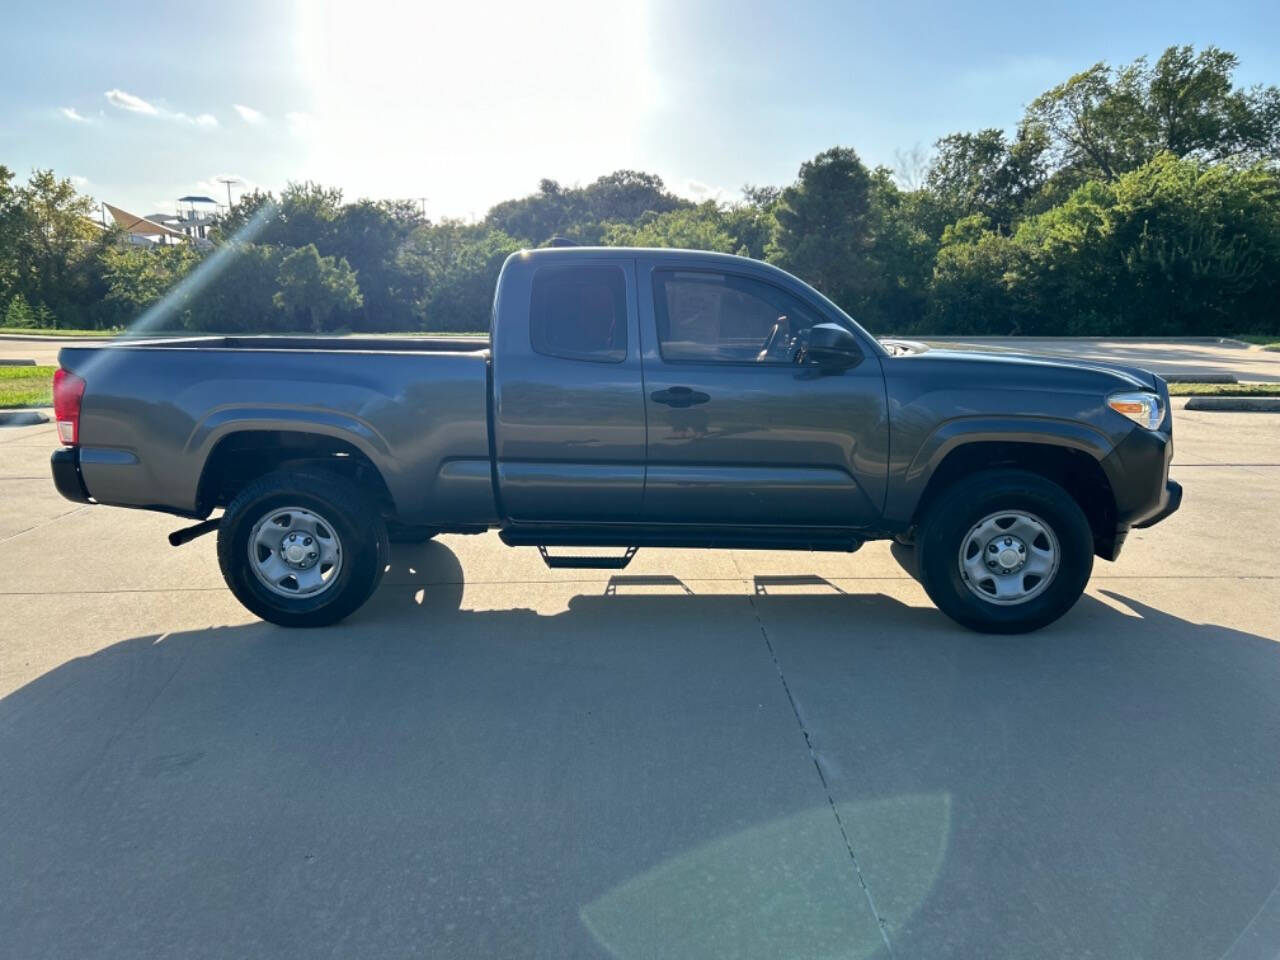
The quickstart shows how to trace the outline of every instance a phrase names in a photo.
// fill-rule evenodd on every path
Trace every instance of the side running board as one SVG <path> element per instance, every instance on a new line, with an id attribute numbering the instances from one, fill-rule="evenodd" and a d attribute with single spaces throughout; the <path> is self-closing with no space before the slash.
<path id="1" fill-rule="evenodd" d="M 612 569 L 623 569 L 628 565 L 639 549 L 636 545 L 627 547 L 624 554 L 616 557 L 602 556 L 575 556 L 571 555 L 557 556 L 551 556 L 545 545 L 538 545 L 538 550 L 542 559 L 548 568 Z"/>

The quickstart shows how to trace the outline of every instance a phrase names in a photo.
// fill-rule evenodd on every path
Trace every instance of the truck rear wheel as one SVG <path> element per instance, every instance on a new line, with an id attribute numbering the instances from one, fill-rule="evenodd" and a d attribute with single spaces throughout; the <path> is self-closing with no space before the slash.
<path id="1" fill-rule="evenodd" d="M 388 561 L 389 547 L 385 525 L 373 503 L 356 485 L 344 478 L 328 474 L 283 471 L 265 475 L 246 486 L 227 508 L 218 529 L 218 559 L 224 579 L 240 603 L 264 620 L 288 627 L 314 627 L 335 623 L 359 608 L 377 587 Z"/>
<path id="2" fill-rule="evenodd" d="M 1058 485 L 1026 470 L 986 470 L 960 480 L 944 491 L 928 510 L 917 532 L 916 543 L 922 584 L 937 607 L 958 622 L 980 632 L 1012 634 L 1030 631 L 1051 623 L 1069 610 L 1081 595 L 1092 571 L 1093 539 L 1088 520 L 1075 500 Z"/>

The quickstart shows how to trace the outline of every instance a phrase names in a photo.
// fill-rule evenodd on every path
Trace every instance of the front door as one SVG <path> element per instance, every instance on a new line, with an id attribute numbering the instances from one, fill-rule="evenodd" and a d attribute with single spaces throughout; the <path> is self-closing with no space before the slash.
<path id="1" fill-rule="evenodd" d="M 881 515 L 886 480 L 888 433 L 883 377 L 878 357 L 872 354 L 834 373 L 796 361 L 808 329 L 816 323 L 849 323 L 798 289 L 787 289 L 786 278 L 764 271 L 711 270 L 657 259 L 639 264 L 648 441 L 643 516 L 647 522 L 772 527 L 867 527 Z"/>

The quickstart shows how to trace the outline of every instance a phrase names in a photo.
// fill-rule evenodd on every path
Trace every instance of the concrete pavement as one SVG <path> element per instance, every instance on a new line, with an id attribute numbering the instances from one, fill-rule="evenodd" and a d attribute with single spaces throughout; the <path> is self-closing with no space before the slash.
<path id="1" fill-rule="evenodd" d="M 396 548 L 391 572 L 371 604 L 340 626 L 289 632 L 252 620 L 222 587 L 210 537 L 175 550 L 162 537 L 181 520 L 61 501 L 47 478 L 51 425 L 0 430 L 0 940 L 7 955 L 54 957 L 224 956 L 883 957 L 1273 957 L 1280 948 L 1280 572 L 1280 418 L 1177 411 L 1175 475 L 1187 488 L 1183 510 L 1164 524 L 1133 534 L 1119 563 L 1098 562 L 1087 596 L 1059 623 L 1025 638 L 969 634 L 937 614 L 903 566 L 910 554 L 873 543 L 855 555 L 644 550 L 624 573 L 544 569 L 533 550 L 508 550 L 491 535 Z"/>

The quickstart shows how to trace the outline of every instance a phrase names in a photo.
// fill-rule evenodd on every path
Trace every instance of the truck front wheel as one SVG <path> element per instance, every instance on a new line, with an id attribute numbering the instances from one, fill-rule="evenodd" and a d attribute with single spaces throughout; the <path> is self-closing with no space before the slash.
<path id="1" fill-rule="evenodd" d="M 361 606 L 376 588 L 386 567 L 389 549 L 385 525 L 373 503 L 356 485 L 342 477 L 320 473 L 281 471 L 256 479 L 237 495 L 223 515 L 218 532 L 218 559 L 224 579 L 240 603 L 264 620 L 288 627 L 323 626 L 337 622 Z"/>
<path id="2" fill-rule="evenodd" d="M 1090 525 L 1079 505 L 1063 488 L 1032 472 L 1012 469 L 982 471 L 962 479 L 945 490 L 929 508 L 917 531 L 916 544 L 922 583 L 939 610 L 971 629 L 992 633 L 1019 633 L 1034 630 L 1058 619 L 1077 602 L 1092 572 L 1093 540 Z"/>

